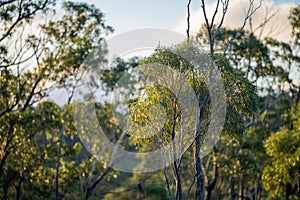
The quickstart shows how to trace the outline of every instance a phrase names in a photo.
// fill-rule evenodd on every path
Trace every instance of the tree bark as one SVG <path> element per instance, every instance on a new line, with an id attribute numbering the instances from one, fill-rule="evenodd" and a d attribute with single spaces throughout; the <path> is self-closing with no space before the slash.
<path id="1" fill-rule="evenodd" d="M 194 157 L 195 161 L 196 177 L 196 193 L 195 200 L 203 200 L 204 198 L 204 182 L 201 170 L 200 150 L 201 145 L 200 140 L 200 134 L 196 137 L 195 148 L 195 152 Z"/>
<path id="2" fill-rule="evenodd" d="M 244 198 L 244 178 L 242 174 L 241 176 L 240 185 L 239 192 L 239 196 L 240 200 L 243 200 Z"/>
<path id="3" fill-rule="evenodd" d="M 182 200 L 182 188 L 181 177 L 180 177 L 181 175 L 179 171 L 179 169 L 176 160 L 174 163 L 174 167 L 176 178 L 176 200 Z"/>
<path id="4" fill-rule="evenodd" d="M 10 123 L 8 133 L 7 140 L 6 138 L 6 143 L 4 149 L 4 154 L 2 158 L 1 157 L 0 168 L 0 178 L 2 175 L 4 166 L 6 162 L 6 160 L 10 153 L 10 151 L 9 151 L 11 143 L 14 137 L 14 125 L 11 121 Z"/>
<path id="5" fill-rule="evenodd" d="M 8 186 L 9 185 L 4 185 L 3 188 L 3 195 L 2 200 L 7 200 Z"/>
<path id="6" fill-rule="evenodd" d="M 137 186 L 138 192 L 137 196 L 137 200 L 144 200 L 145 198 L 144 192 L 144 188 L 142 183 L 139 183 Z"/>
<path id="7" fill-rule="evenodd" d="M 261 198 L 261 182 L 260 184 L 261 178 L 261 173 L 259 173 L 258 172 L 257 177 L 255 188 L 255 200 L 260 200 Z"/>
<path id="8" fill-rule="evenodd" d="M 104 178 L 112 169 L 113 168 L 109 167 L 105 169 L 103 173 L 99 176 L 98 177 L 93 183 L 91 186 L 86 189 L 85 200 L 86 200 L 91 196 L 93 191 L 96 187 Z"/>
<path id="9" fill-rule="evenodd" d="M 235 188 L 234 183 L 235 185 L 234 180 L 234 179 L 231 175 L 230 180 L 230 199 L 233 200 L 235 199 Z"/>
<path id="10" fill-rule="evenodd" d="M 16 192 L 15 199 L 18 200 L 20 199 L 21 193 L 21 185 L 24 179 L 23 177 L 19 177 L 17 186 L 16 187 Z"/>
<path id="11" fill-rule="evenodd" d="M 201 164 L 200 153 L 201 143 L 200 139 L 201 133 L 201 125 L 203 117 L 204 112 L 203 105 L 207 105 L 208 101 L 209 103 L 210 96 L 211 95 L 207 94 L 205 99 L 202 105 L 199 101 L 200 111 L 199 116 L 197 122 L 195 140 L 195 149 L 194 153 L 195 167 L 196 175 L 195 173 L 196 179 L 196 190 L 195 199 L 198 200 L 203 200 L 204 198 L 204 182 L 201 170 Z"/>
<path id="12" fill-rule="evenodd" d="M 164 174 L 165 178 L 166 186 L 168 192 L 169 200 L 174 200 L 174 198 L 170 188 L 169 179 L 168 178 L 166 166 L 164 166 Z"/>
<path id="13" fill-rule="evenodd" d="M 57 200 L 61 199 L 59 197 L 59 171 L 61 163 L 61 159 L 62 143 L 63 137 L 65 129 L 65 125 L 63 123 L 61 131 L 59 138 L 59 141 L 58 154 L 56 168 L 55 185 L 55 192 L 56 200 Z"/>
<path id="14" fill-rule="evenodd" d="M 187 35 L 187 42 L 191 41 L 190 40 L 190 9 L 191 1 L 193 0 L 188 0 L 187 9 L 187 31 L 186 29 Z"/>
<path id="15" fill-rule="evenodd" d="M 201 161 L 201 166 L 204 178 L 205 188 L 204 199 L 206 200 L 210 200 L 211 198 L 212 192 L 215 186 L 218 176 L 217 160 L 215 159 L 214 158 L 213 165 L 213 177 L 211 181 L 209 181 L 208 176 L 206 172 L 206 170 L 202 162 Z"/>

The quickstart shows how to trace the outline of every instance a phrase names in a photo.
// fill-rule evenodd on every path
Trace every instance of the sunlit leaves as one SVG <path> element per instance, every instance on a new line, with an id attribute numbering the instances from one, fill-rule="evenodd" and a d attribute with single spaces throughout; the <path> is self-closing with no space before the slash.
<path id="1" fill-rule="evenodd" d="M 266 141 L 264 145 L 267 154 L 270 158 L 270 164 L 264 169 L 263 174 L 263 184 L 266 190 L 270 192 L 270 198 L 280 198 L 297 199 L 298 194 L 297 191 L 298 184 L 298 180 L 300 176 L 299 172 L 300 164 L 300 131 L 299 111 L 295 111 L 295 114 L 293 114 L 293 123 L 292 127 L 283 127 L 277 132 L 271 135 Z"/>

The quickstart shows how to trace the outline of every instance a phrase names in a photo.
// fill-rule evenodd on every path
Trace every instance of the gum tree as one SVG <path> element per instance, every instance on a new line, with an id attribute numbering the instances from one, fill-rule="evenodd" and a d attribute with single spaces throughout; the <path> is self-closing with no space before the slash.
<path id="1" fill-rule="evenodd" d="M 78 180 L 78 173 L 75 169 L 75 162 L 70 162 L 69 157 L 79 145 L 74 142 L 76 131 L 73 126 L 68 107 L 60 108 L 56 104 L 42 103 L 51 90 L 58 88 L 64 88 L 69 91 L 68 102 L 69 104 L 73 96 L 73 91 L 80 79 L 80 70 L 88 70 L 89 66 L 83 66 L 82 63 L 86 56 L 96 47 L 102 46 L 106 35 L 112 31 L 111 27 L 105 24 L 103 12 L 93 6 L 84 3 L 64 2 L 62 7 L 65 12 L 61 19 L 46 21 L 35 28 L 36 17 L 46 18 L 52 15 L 54 1 L 28 1 L 24 0 L 18 1 L 7 1 L 0 2 L 1 31 L 0 36 L 1 43 L 0 54 L 0 103 L 1 139 L 0 160 L 1 198 L 11 198 L 14 193 L 17 200 L 22 197 L 35 198 L 43 198 L 43 195 L 37 196 L 43 191 L 44 195 L 52 193 L 58 199 L 65 195 L 74 192 L 72 187 L 62 189 L 62 184 L 72 180 Z M 45 137 L 41 146 L 38 139 Z M 55 179 L 46 178 L 55 174 Z M 32 189 L 32 192 L 27 191 L 28 187 Z M 52 183 L 55 183 L 54 192 Z M 105 54 L 104 47 L 102 54 Z M 101 59 L 102 63 L 106 61 Z"/>

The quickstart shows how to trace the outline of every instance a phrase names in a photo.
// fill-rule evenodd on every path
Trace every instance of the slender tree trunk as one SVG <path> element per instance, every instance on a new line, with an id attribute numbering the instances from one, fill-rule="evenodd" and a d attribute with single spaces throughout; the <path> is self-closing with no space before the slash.
<path id="1" fill-rule="evenodd" d="M 0 166 L 0 175 L 1 177 L 3 173 L 3 169 L 6 162 L 6 160 L 10 152 L 7 150 L 8 151 L 4 151 L 4 155 L 1 159 Z"/>
<path id="2" fill-rule="evenodd" d="M 175 175 L 176 190 L 175 194 L 176 200 L 182 200 L 182 188 L 180 166 L 180 160 L 179 162 L 175 160 L 178 160 L 177 156 L 179 156 L 180 152 L 177 152 L 176 143 L 175 145 L 174 141 L 176 130 L 177 111 L 176 107 L 177 103 L 177 99 L 175 98 L 174 97 L 173 104 L 173 112 L 172 131 L 172 139 L 173 157 L 174 161 L 172 165 L 172 169 Z"/>
<path id="3" fill-rule="evenodd" d="M 0 177 L 2 176 L 4 165 L 5 167 L 6 160 L 8 157 L 10 153 L 10 151 L 9 151 L 11 143 L 14 137 L 14 125 L 11 121 L 10 123 L 8 133 L 8 134 L 5 145 L 4 149 L 4 153 L 2 154 L 4 154 L 1 159 L 0 166 Z"/>
<path id="4" fill-rule="evenodd" d="M 144 188 L 142 183 L 139 183 L 137 186 L 138 192 L 137 196 L 137 200 L 144 200 L 145 198 L 145 194 L 144 196 L 145 191 L 144 193 Z"/>
<path id="5" fill-rule="evenodd" d="M 289 200 L 293 193 L 293 189 L 291 184 L 289 183 L 287 183 L 285 187 L 286 199 L 287 200 Z"/>
<path id="6" fill-rule="evenodd" d="M 243 200 L 244 198 L 244 179 L 243 175 L 241 175 L 240 186 L 239 190 L 239 194 L 240 200 Z"/>
<path id="7" fill-rule="evenodd" d="M 190 7 L 192 0 L 188 0 L 187 9 L 187 31 L 186 29 L 187 35 L 187 41 L 189 44 L 190 38 Z"/>
<path id="8" fill-rule="evenodd" d="M 200 153 L 201 143 L 200 139 L 201 133 L 201 125 L 204 112 L 203 107 L 204 104 L 205 106 L 208 102 L 210 98 L 210 96 L 208 93 L 202 105 L 201 105 L 199 101 L 200 111 L 199 116 L 197 121 L 195 141 L 195 146 L 194 157 L 195 163 L 196 179 L 196 190 L 195 199 L 198 200 L 203 200 L 204 198 L 204 181 L 203 176 L 201 170 L 201 164 Z"/>
<path id="9" fill-rule="evenodd" d="M 257 177 L 255 188 L 255 200 L 260 200 L 261 198 L 261 182 L 260 184 L 261 178 L 261 173 L 259 173 L 258 172 Z"/>
<path id="10" fill-rule="evenodd" d="M 196 194 L 195 199 L 198 200 L 203 200 L 204 198 L 204 182 L 201 170 L 201 160 L 199 156 L 200 154 L 200 144 L 201 146 L 200 140 L 200 136 L 199 134 L 196 138 L 195 145 L 195 152 L 194 157 L 195 161 L 196 177 Z"/>
<path id="11" fill-rule="evenodd" d="M 167 189 L 169 198 L 169 200 L 174 200 L 174 198 L 170 188 L 169 179 L 168 178 L 166 166 L 164 168 L 164 173 L 166 184 Z"/>
<path id="12" fill-rule="evenodd" d="M 113 168 L 109 167 L 105 169 L 102 174 L 98 176 L 96 180 L 91 184 L 91 186 L 86 188 L 85 195 L 85 200 L 88 200 L 90 196 L 91 196 L 93 191 L 96 187 L 104 178 L 112 169 Z"/>
<path id="13" fill-rule="evenodd" d="M 235 199 L 235 184 L 234 186 L 235 182 L 234 184 L 234 179 L 231 175 L 230 180 L 230 199 L 233 200 Z"/>
<path id="14" fill-rule="evenodd" d="M 21 185 L 24 179 L 23 177 L 19 177 L 17 187 L 16 185 L 16 190 L 15 199 L 18 200 L 20 199 L 21 193 Z"/>
<path id="15" fill-rule="evenodd" d="M 205 194 L 205 198 L 204 199 L 206 200 L 210 200 L 211 199 L 212 189 L 207 189 Z"/>
<path id="16" fill-rule="evenodd" d="M 7 197 L 8 189 L 8 185 L 4 185 L 3 188 L 3 195 L 2 200 L 7 200 L 8 198 Z"/>
<path id="17" fill-rule="evenodd" d="M 208 178 L 208 176 L 206 172 L 207 171 L 203 172 L 204 177 L 205 176 L 207 177 L 203 179 L 205 180 L 205 191 L 204 198 L 205 200 L 209 200 L 211 199 L 212 191 L 214 190 L 218 176 L 218 172 L 217 161 L 218 160 L 214 159 L 213 164 L 213 172 L 214 172 L 212 180 L 209 183 Z M 204 165 L 202 165 L 202 170 L 207 170 L 204 167 Z"/>
<path id="18" fill-rule="evenodd" d="M 58 155 L 57 160 L 56 168 L 55 185 L 55 192 L 56 200 L 57 200 L 61 199 L 59 197 L 59 170 L 61 163 L 61 155 L 62 143 L 64 128 L 64 124 L 60 134 L 59 139 Z"/>
<path id="19" fill-rule="evenodd" d="M 58 155 L 56 167 L 55 183 L 55 196 L 56 198 L 54 199 L 59 200 L 59 172 L 60 164 L 61 148 L 61 141 L 59 145 Z"/>
<path id="20" fill-rule="evenodd" d="M 298 194 L 300 194 L 300 175 L 298 178 Z M 299 170 L 300 172 L 300 169 Z"/>
<path id="21" fill-rule="evenodd" d="M 181 174 L 180 174 L 178 166 L 176 160 L 174 163 L 174 167 L 176 178 L 176 200 L 180 200 L 184 199 L 182 197 L 182 187 L 181 178 Z"/>

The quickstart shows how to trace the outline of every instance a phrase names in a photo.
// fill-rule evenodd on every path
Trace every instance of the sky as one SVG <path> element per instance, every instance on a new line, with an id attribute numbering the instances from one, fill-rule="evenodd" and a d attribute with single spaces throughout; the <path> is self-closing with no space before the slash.
<path id="1" fill-rule="evenodd" d="M 186 9 L 187 0 L 108 0 L 86 0 L 85 2 L 94 4 L 105 14 L 107 22 L 115 28 L 115 32 L 112 36 L 128 31 L 143 28 L 162 28 L 176 31 L 182 34 L 185 34 L 187 24 L 186 23 L 187 10 Z M 264 1 L 263 6 L 258 11 L 254 17 L 253 21 L 253 25 L 257 24 L 264 19 L 266 7 L 274 11 L 279 9 L 278 14 L 271 22 L 265 33 L 269 32 L 269 29 L 272 29 L 273 35 L 282 40 L 287 40 L 290 29 L 287 22 L 287 18 L 290 8 L 300 3 L 300 0 L 276 0 L 274 1 Z M 248 2 L 247 0 L 231 0 L 230 2 L 228 14 L 225 20 L 225 26 L 239 27 L 242 23 L 242 18 L 244 15 L 244 10 Z M 191 9 L 191 31 L 194 35 L 198 31 L 200 26 L 204 21 L 202 12 L 200 6 L 200 0 L 192 0 Z M 213 12 L 216 0 L 207 0 L 207 5 L 208 13 Z"/>

